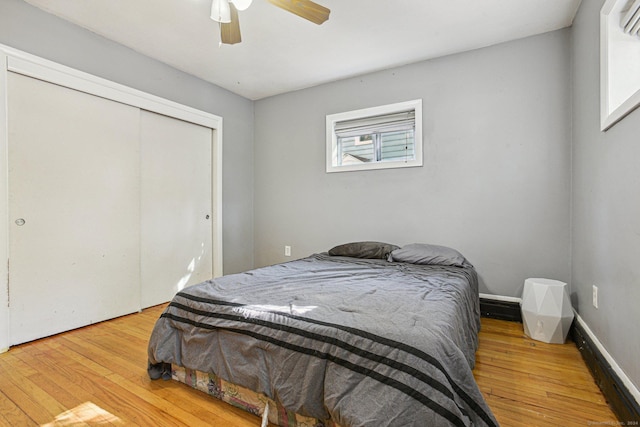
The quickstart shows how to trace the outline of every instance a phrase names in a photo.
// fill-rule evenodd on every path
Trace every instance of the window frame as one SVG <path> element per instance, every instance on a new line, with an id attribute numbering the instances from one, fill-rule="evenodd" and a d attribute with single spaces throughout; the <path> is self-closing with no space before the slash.
<path id="1" fill-rule="evenodd" d="M 384 169 L 414 167 L 419 167 L 423 166 L 422 110 L 422 99 L 408 101 L 339 113 L 326 115 L 326 173 Z M 402 161 L 380 161 L 357 164 L 341 165 L 337 165 L 338 147 L 338 138 L 335 131 L 335 125 L 340 122 L 403 112 L 413 110 L 415 114 L 414 146 L 415 156 L 414 160 Z"/>

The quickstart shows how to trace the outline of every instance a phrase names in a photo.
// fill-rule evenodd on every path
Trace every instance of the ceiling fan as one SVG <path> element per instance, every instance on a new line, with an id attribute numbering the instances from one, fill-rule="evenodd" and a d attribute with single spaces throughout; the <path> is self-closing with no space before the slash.
<path id="1" fill-rule="evenodd" d="M 211 19 L 220 23 L 221 44 L 235 44 L 241 42 L 241 36 L 238 15 L 238 11 L 246 10 L 251 4 L 253 0 L 213 0 L 211 10 Z M 325 22 L 329 18 L 330 10 L 310 0 L 267 0 L 272 4 L 294 14 L 319 25 Z"/>

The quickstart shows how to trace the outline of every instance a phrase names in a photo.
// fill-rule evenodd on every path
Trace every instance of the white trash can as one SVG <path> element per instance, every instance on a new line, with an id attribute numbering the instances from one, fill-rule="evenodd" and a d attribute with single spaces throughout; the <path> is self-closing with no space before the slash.
<path id="1" fill-rule="evenodd" d="M 530 278 L 525 280 L 521 308 L 525 334 L 536 340 L 548 343 L 564 344 L 574 317 L 566 283 L 555 280 L 540 278 Z"/>

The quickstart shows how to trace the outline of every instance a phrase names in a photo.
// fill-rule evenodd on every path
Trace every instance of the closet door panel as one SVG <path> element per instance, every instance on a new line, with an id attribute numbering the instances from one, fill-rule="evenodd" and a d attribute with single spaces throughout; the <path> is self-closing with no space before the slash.
<path id="1" fill-rule="evenodd" d="M 139 109 L 14 73 L 8 75 L 9 174 L 10 340 L 13 345 L 140 310 L 140 239 L 139 235 L 140 219 Z"/>
<path id="2" fill-rule="evenodd" d="M 146 307 L 169 301 L 175 293 L 187 286 L 212 278 L 213 271 L 212 260 L 212 129 L 146 111 L 141 111 L 141 244 L 142 307 Z"/>

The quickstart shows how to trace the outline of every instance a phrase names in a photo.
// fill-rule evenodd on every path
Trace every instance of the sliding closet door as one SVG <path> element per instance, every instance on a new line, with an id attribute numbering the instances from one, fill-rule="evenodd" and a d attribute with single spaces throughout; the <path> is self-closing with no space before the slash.
<path id="1" fill-rule="evenodd" d="M 141 118 L 141 246 L 142 307 L 146 307 L 168 301 L 177 292 L 185 287 L 212 278 L 213 271 L 212 264 L 212 129 L 146 111 L 141 111 Z"/>
<path id="2" fill-rule="evenodd" d="M 8 83 L 9 168 L 10 344 L 16 344 L 139 310 L 140 253 L 139 240 L 140 208 L 139 109 L 17 74 L 9 73 Z"/>

